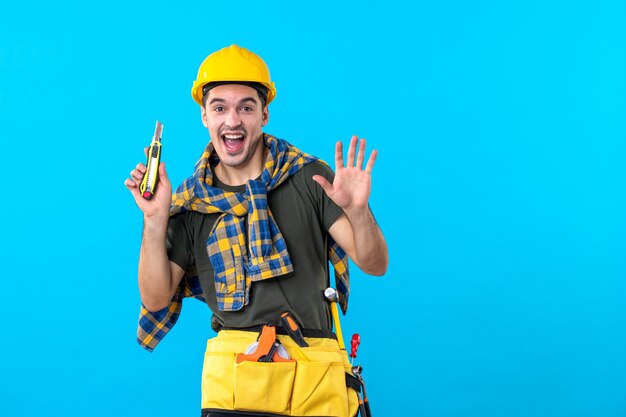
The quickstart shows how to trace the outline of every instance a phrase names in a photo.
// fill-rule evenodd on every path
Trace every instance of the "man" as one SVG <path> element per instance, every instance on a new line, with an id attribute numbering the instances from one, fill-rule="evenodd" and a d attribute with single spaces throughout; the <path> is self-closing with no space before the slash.
<path id="1" fill-rule="evenodd" d="M 334 340 L 330 310 L 322 291 L 329 285 L 328 262 L 333 261 L 344 312 L 347 293 L 347 256 L 367 274 L 383 275 L 387 267 L 387 246 L 368 206 L 375 150 L 364 166 L 365 140 L 352 137 L 344 166 L 341 141 L 336 144 L 335 174 L 321 161 L 262 131 L 269 120 L 269 105 L 277 93 L 266 66 L 260 57 L 233 44 L 208 56 L 202 64 L 192 90 L 192 97 L 201 107 L 202 122 L 209 132 L 210 141 L 192 176 L 181 185 L 173 196 L 164 163 L 159 168 L 159 187 L 152 200 L 145 200 L 137 189 L 147 168 L 140 162 L 125 183 L 144 215 L 144 227 L 138 269 L 139 289 L 149 334 L 139 338 L 150 351 L 178 317 L 182 296 L 195 296 L 204 300 L 212 310 L 212 327 L 219 335 L 208 342 L 203 373 L 202 416 L 237 415 L 292 415 L 343 416 L 354 415 L 357 406 L 354 393 L 336 392 L 342 383 L 344 392 L 347 359 Z M 286 312 L 299 324 L 308 346 L 300 346 L 287 336 L 278 335 L 277 351 L 272 351 L 269 363 L 261 363 L 241 356 L 262 348 L 259 332 L 280 330 L 280 315 Z M 318 378 L 317 385 L 306 389 L 303 382 Z"/>

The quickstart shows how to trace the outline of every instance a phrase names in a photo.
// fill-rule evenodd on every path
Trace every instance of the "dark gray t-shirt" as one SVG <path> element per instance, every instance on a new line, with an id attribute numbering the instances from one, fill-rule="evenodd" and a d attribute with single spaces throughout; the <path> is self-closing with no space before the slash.
<path id="1" fill-rule="evenodd" d="M 219 214 L 204 214 L 190 211 L 172 216 L 168 224 L 167 245 L 169 259 L 177 264 L 186 271 L 196 270 L 208 305 L 213 313 L 212 326 L 216 331 L 223 327 L 232 328 L 243 328 L 271 323 L 277 324 L 282 312 L 289 311 L 305 329 L 315 329 L 332 330 L 332 323 L 328 304 L 322 293 L 329 285 L 329 273 L 327 231 L 343 212 L 325 193 L 311 177 L 317 173 L 332 182 L 334 175 L 331 169 L 321 162 L 317 161 L 307 165 L 282 183 L 279 187 L 268 193 L 268 205 L 285 240 L 294 268 L 293 272 L 279 277 L 253 282 L 250 293 L 250 302 L 241 310 L 233 312 L 218 311 L 214 283 L 214 272 L 209 260 L 206 241 Z M 216 180 L 215 186 L 228 191 L 245 192 L 245 185 L 233 187 L 223 184 Z"/>

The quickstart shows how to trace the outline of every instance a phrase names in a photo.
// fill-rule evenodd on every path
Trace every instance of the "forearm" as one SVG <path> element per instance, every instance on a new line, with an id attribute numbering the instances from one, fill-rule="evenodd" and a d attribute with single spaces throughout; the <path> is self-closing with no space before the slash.
<path id="1" fill-rule="evenodd" d="M 169 261 L 167 254 L 166 244 L 167 222 L 166 218 L 157 220 L 149 218 L 144 218 L 144 226 L 139 260 L 138 275 L 138 281 L 141 300 L 145 307 L 150 311 L 157 311 L 167 306 L 171 299 L 176 288 L 173 287 Z"/>
<path id="2" fill-rule="evenodd" d="M 388 252 L 386 243 L 384 237 L 369 208 L 369 206 L 363 209 L 344 210 L 347 218 L 350 223 L 353 234 L 354 250 L 354 256 L 353 260 L 365 273 L 378 276 L 382 275 L 386 272 L 388 263 Z"/>

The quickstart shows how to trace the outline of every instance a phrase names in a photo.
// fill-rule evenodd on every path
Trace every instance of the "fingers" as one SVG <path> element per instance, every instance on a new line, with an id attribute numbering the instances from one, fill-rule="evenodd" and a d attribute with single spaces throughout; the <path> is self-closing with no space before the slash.
<path id="1" fill-rule="evenodd" d="M 124 185 L 130 190 L 132 188 L 136 188 L 137 185 L 136 184 L 133 180 L 127 178 L 124 182 Z"/>
<path id="2" fill-rule="evenodd" d="M 134 187 L 138 186 L 141 182 L 144 176 L 146 169 L 145 165 L 141 163 L 137 164 L 136 168 L 131 171 L 130 172 L 130 178 L 125 181 L 125 185 L 128 187 Z"/>
<path id="3" fill-rule="evenodd" d="M 125 180 L 124 184 L 128 187 L 137 187 L 141 182 L 146 172 L 146 166 L 142 163 L 138 163 L 136 168 L 130 171 L 130 178 Z M 160 181 L 169 184 L 169 180 L 165 166 L 165 162 L 161 162 L 159 167 L 159 171 Z"/>
<path id="4" fill-rule="evenodd" d="M 356 151 L 356 146 L 358 141 L 358 137 L 355 135 L 351 137 L 347 158 L 347 166 L 350 167 L 354 166 L 355 157 Z"/>
<path id="5" fill-rule="evenodd" d="M 126 187 L 131 193 L 135 199 L 136 200 L 139 198 L 140 194 L 138 187 L 138 183 L 130 179 L 126 179 L 124 183 Z"/>
<path id="6" fill-rule="evenodd" d="M 359 143 L 359 147 L 356 160 L 356 167 L 360 169 L 362 169 L 363 165 L 364 155 L 366 143 L 365 139 L 361 139 Z"/>
<path id="7" fill-rule="evenodd" d="M 377 150 L 373 150 L 368 160 L 367 164 L 365 168 L 365 172 L 368 174 L 371 174 L 375 161 L 377 157 Z"/>
<path id="8" fill-rule="evenodd" d="M 147 167 L 142 163 L 138 163 L 134 169 L 130 171 L 130 176 L 124 182 L 125 187 L 130 191 L 138 207 L 144 214 L 144 216 L 162 216 L 167 217 L 171 199 L 171 184 L 165 167 L 165 163 L 161 162 L 159 166 L 158 187 L 153 196 L 155 198 L 146 199 L 139 189 L 142 181 L 147 174 Z M 146 151 L 150 148 L 145 148 L 144 151 Z"/>
<path id="9" fill-rule="evenodd" d="M 363 171 L 363 164 L 365 156 L 366 146 L 366 141 L 364 138 L 358 139 L 358 136 L 354 135 L 351 139 L 348 152 L 346 164 L 347 167 L 355 167 Z M 337 143 L 335 159 L 337 169 L 343 167 L 342 149 L 341 142 Z M 368 173 L 371 173 L 377 155 L 377 151 L 373 151 L 364 170 Z M 358 145 L 358 152 L 357 149 L 357 143 Z"/>
<path id="10" fill-rule="evenodd" d="M 338 169 L 343 168 L 343 146 L 341 141 L 336 142 L 335 157 L 335 167 L 336 167 L 335 171 L 340 170 Z"/>
<path id="11" fill-rule="evenodd" d="M 146 168 L 144 164 L 140 163 L 139 163 L 134 170 L 133 169 L 130 173 L 131 178 L 140 182 L 143 178 L 146 171 Z"/>

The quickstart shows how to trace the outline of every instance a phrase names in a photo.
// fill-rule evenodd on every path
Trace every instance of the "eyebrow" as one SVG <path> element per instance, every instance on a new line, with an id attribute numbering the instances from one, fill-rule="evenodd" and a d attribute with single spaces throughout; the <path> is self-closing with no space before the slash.
<path id="1" fill-rule="evenodd" d="M 245 97 L 239 101 L 239 104 L 242 104 L 247 101 L 251 101 L 256 104 L 258 104 L 258 101 L 252 96 L 248 96 L 250 97 Z M 218 97 L 215 97 L 209 101 L 209 104 L 212 104 L 216 102 L 224 103 L 227 101 L 223 99 Z"/>

